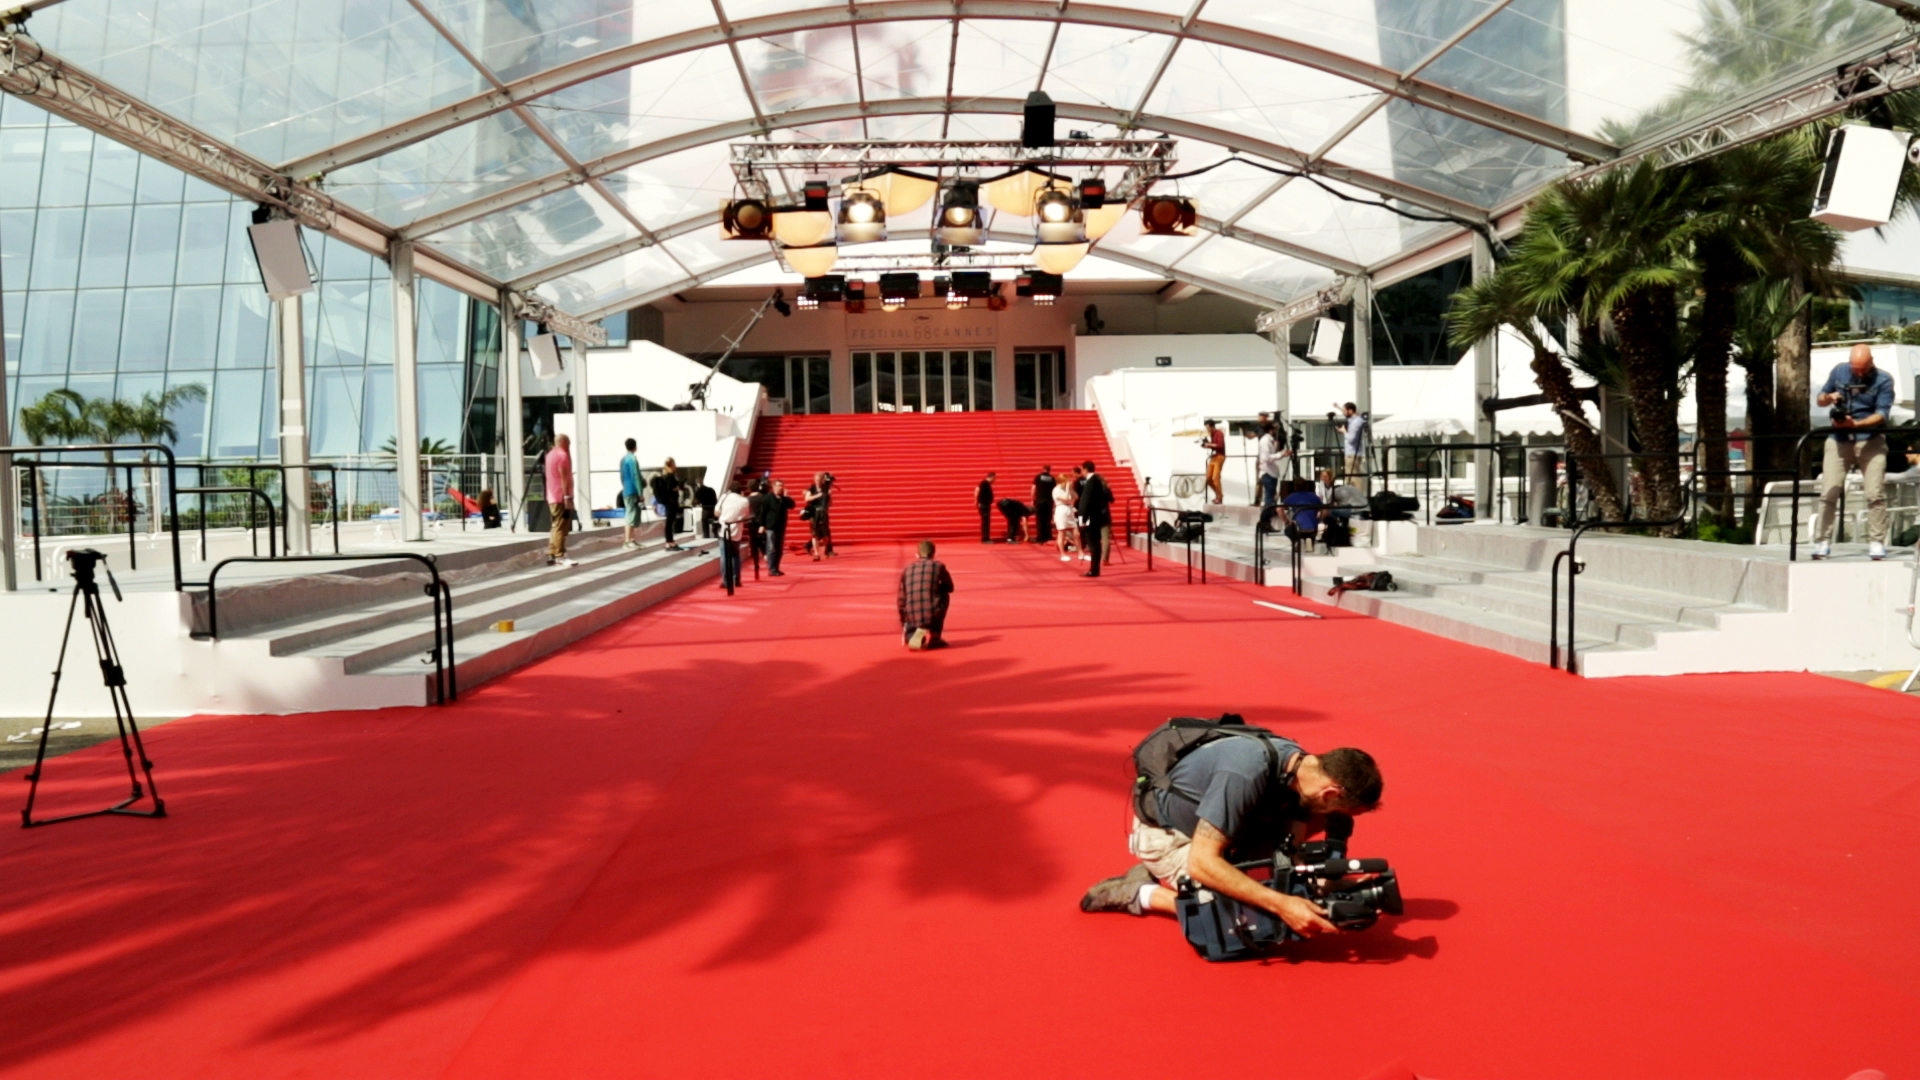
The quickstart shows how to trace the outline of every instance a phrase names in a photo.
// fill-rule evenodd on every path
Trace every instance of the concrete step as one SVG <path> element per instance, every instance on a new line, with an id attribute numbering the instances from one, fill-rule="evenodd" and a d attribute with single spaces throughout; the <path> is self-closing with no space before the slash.
<path id="1" fill-rule="evenodd" d="M 1367 615 L 1460 642 L 1491 649 L 1534 662 L 1546 663 L 1549 659 L 1548 631 L 1544 620 L 1523 619 L 1492 612 L 1471 612 L 1451 600 L 1415 594 L 1404 589 L 1399 592 L 1347 591 L 1324 601 L 1351 612 Z M 1575 644 L 1579 656 L 1637 651 L 1638 647 L 1581 633 Z M 1323 599 L 1323 588 L 1312 597 Z M 1331 582 L 1314 581 L 1319 587 Z"/>
<path id="2" fill-rule="evenodd" d="M 1729 602 L 1712 598 L 1683 595 L 1612 581 L 1590 579 L 1590 573 L 1582 573 L 1577 580 L 1578 609 L 1604 610 L 1627 620 L 1678 623 L 1706 629 L 1716 628 L 1722 615 L 1758 613 L 1775 609 L 1756 604 Z M 1529 610 L 1538 609 L 1543 620 L 1552 604 L 1554 584 L 1550 573 L 1484 567 L 1457 560 L 1413 553 L 1380 556 L 1372 565 L 1423 580 L 1466 586 Z M 1563 569 L 1560 585 L 1561 605 L 1565 605 L 1566 580 Z"/>

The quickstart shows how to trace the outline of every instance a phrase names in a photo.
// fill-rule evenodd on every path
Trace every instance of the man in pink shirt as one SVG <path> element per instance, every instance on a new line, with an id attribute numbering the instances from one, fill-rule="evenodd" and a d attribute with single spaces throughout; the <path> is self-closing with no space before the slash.
<path id="1" fill-rule="evenodd" d="M 551 527 L 548 555 L 548 565 L 573 566 L 574 562 L 566 557 L 566 538 L 570 530 L 569 514 L 574 504 L 569 437 L 563 434 L 556 436 L 555 444 L 545 457 L 545 489 L 550 511 Z"/>

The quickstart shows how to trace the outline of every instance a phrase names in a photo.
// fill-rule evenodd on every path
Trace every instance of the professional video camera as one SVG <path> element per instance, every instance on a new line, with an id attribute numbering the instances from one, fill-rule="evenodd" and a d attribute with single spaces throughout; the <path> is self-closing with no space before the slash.
<path id="1" fill-rule="evenodd" d="M 1252 876 L 1266 871 L 1265 886 L 1305 898 L 1326 911 L 1328 920 L 1344 932 L 1370 928 L 1382 913 L 1393 915 L 1405 913 L 1397 877 L 1385 859 L 1353 859 L 1346 856 L 1346 844 L 1351 835 L 1353 820 L 1345 814 L 1328 814 L 1325 840 L 1294 846 L 1289 840 L 1272 858 L 1235 864 Z M 1189 944 L 1209 962 L 1253 957 L 1301 937 L 1270 912 L 1243 904 L 1188 882 L 1183 886 L 1176 901 L 1178 917 Z"/>
<path id="2" fill-rule="evenodd" d="M 1830 419 L 1835 426 L 1845 426 L 1852 418 L 1851 406 L 1854 398 L 1860 395 L 1865 395 L 1871 387 L 1864 383 L 1852 383 L 1842 386 L 1836 393 L 1836 399 L 1829 410 Z"/>

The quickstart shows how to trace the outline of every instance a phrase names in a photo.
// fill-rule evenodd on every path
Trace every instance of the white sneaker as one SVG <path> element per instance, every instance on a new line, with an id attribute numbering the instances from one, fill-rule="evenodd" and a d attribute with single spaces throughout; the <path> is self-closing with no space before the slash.
<path id="1" fill-rule="evenodd" d="M 622 543 L 622 550 L 627 551 L 636 550 L 639 546 L 636 542 L 628 541 Z"/>
<path id="2" fill-rule="evenodd" d="M 1886 547 L 1884 543 L 1879 541 L 1874 541 L 1869 544 L 1869 559 L 1876 561 L 1884 560 L 1886 556 Z"/>
<path id="3" fill-rule="evenodd" d="M 1077 557 L 1081 561 L 1090 561 L 1090 555 L 1082 554 Z"/>
<path id="4" fill-rule="evenodd" d="M 1813 544 L 1810 553 L 1810 559 L 1819 560 L 1828 558 L 1831 552 L 1831 544 L 1827 541 L 1819 541 Z"/>
<path id="5" fill-rule="evenodd" d="M 1073 557 L 1070 555 L 1063 554 L 1059 557 L 1061 561 L 1066 561 L 1070 562 L 1073 561 Z"/>

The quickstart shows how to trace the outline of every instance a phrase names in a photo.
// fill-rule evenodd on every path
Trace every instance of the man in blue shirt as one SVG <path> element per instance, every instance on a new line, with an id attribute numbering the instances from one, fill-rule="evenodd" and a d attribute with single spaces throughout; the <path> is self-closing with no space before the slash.
<path id="1" fill-rule="evenodd" d="M 634 537 L 634 530 L 640 523 L 641 491 L 641 472 L 635 453 L 637 445 L 635 439 L 629 438 L 625 440 L 626 453 L 620 463 L 624 516 L 623 550 L 634 550 L 639 546 Z"/>
<path id="2" fill-rule="evenodd" d="M 1886 441 L 1883 433 L 1894 399 L 1893 377 L 1875 367 L 1870 346 L 1859 343 L 1852 348 L 1849 360 L 1833 369 L 1817 397 L 1817 405 L 1835 409 L 1834 427 L 1839 429 L 1827 438 L 1820 482 L 1821 506 L 1811 556 L 1818 560 L 1830 556 L 1836 509 L 1840 502 L 1848 469 L 1858 468 L 1863 475 L 1868 514 L 1869 557 L 1874 560 L 1884 559 L 1889 528 L 1888 502 L 1885 491 Z"/>

